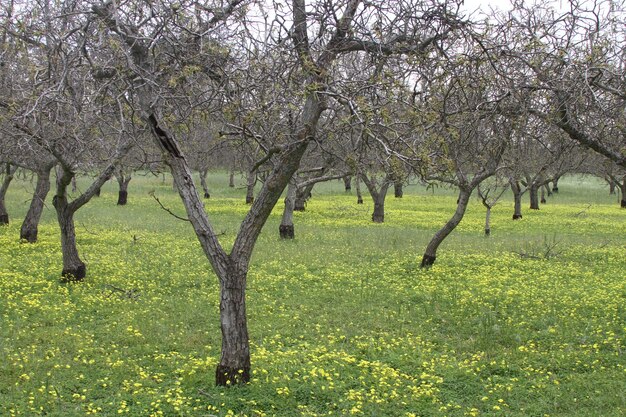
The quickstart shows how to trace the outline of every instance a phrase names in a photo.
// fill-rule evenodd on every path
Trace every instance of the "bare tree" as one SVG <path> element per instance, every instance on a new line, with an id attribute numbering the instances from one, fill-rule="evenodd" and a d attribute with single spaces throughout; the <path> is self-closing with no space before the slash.
<path id="1" fill-rule="evenodd" d="M 272 167 L 241 225 L 230 254 L 223 249 L 203 208 L 185 157 L 172 130 L 167 128 L 168 117 L 177 113 L 167 104 L 163 93 L 169 85 L 157 71 L 157 60 L 176 58 L 174 54 L 168 56 L 166 46 L 187 44 L 197 57 L 193 61 L 202 69 L 195 74 L 212 76 L 207 67 L 214 60 L 193 46 L 206 42 L 237 22 L 228 16 L 244 1 L 232 0 L 222 8 L 200 7 L 199 18 L 188 20 L 190 5 L 183 1 L 176 13 L 151 5 L 144 21 L 130 11 L 111 3 L 97 4 L 91 10 L 108 28 L 109 36 L 119 39 L 125 46 L 123 60 L 129 63 L 133 78 L 131 102 L 139 116 L 150 129 L 168 164 L 194 230 L 219 280 L 221 296 L 220 306 L 222 337 L 222 354 L 216 372 L 216 382 L 220 385 L 244 383 L 250 379 L 250 361 L 245 300 L 246 277 L 252 251 L 263 226 L 283 191 L 297 169 L 309 143 L 315 140 L 318 123 L 327 106 L 327 92 L 331 77 L 340 75 L 333 72 L 333 64 L 341 54 L 363 51 L 374 54 L 417 54 L 428 49 L 449 30 L 449 16 L 444 8 L 426 11 L 417 9 L 403 10 L 399 22 L 407 18 L 401 33 L 397 32 L 396 22 L 381 22 L 389 36 L 385 39 L 375 39 L 369 27 L 380 10 L 373 4 L 354 0 L 314 3 L 314 12 L 308 12 L 305 0 L 293 0 L 288 19 L 277 9 L 277 22 L 292 21 L 291 28 L 277 27 L 273 34 L 290 40 L 291 48 L 282 52 L 302 80 L 300 97 L 289 133 L 268 150 L 266 162 L 271 160 Z M 261 40 L 265 49 L 275 38 L 267 37 Z M 144 10 L 145 4 L 139 3 L 133 10 Z M 169 68 L 174 68 L 182 62 L 174 60 Z M 284 48 L 285 41 L 277 42 L 276 48 Z M 224 82 L 224 77 L 214 77 L 216 83 Z M 310 37 L 312 27 L 318 35 Z M 205 96 L 217 89 L 207 89 Z M 397 8 L 406 6 L 393 3 Z"/>

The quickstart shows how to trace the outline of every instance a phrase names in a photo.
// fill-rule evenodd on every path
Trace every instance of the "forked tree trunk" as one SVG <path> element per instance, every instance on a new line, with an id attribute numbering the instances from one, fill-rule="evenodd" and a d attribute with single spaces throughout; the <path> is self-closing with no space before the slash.
<path id="1" fill-rule="evenodd" d="M 558 193 L 559 191 L 558 183 L 560 179 L 560 176 L 556 176 L 552 181 L 553 186 L 552 187 L 552 192 L 554 193 Z"/>
<path id="2" fill-rule="evenodd" d="M 352 177 L 348 175 L 348 176 L 343 177 L 344 185 L 345 192 L 350 192 L 351 190 L 351 183 Z"/>
<path id="3" fill-rule="evenodd" d="M 519 182 L 514 180 L 510 180 L 511 189 L 513 194 L 514 200 L 514 213 L 512 219 L 517 220 L 522 218 L 522 203 L 521 201 L 523 192 L 522 194 L 521 188 Z"/>
<path id="4" fill-rule="evenodd" d="M 294 229 L 293 216 L 295 201 L 296 197 L 297 187 L 293 180 L 288 183 L 287 194 L 284 203 L 284 209 L 282 218 L 281 223 L 279 227 L 279 234 L 282 239 L 294 239 L 295 235 Z"/>
<path id="5" fill-rule="evenodd" d="M 529 190 L 530 203 L 530 207 L 529 208 L 533 210 L 538 210 L 540 209 L 539 205 L 539 201 L 538 192 L 539 186 L 534 182 L 532 182 L 529 186 L 528 190 Z"/>
<path id="6" fill-rule="evenodd" d="M 376 190 L 376 184 L 375 180 L 368 178 L 365 174 L 361 174 L 361 178 L 365 184 L 370 194 L 374 203 L 374 209 L 372 215 L 372 221 L 375 223 L 384 223 L 385 212 L 384 208 L 385 200 L 389 186 L 391 185 L 391 179 L 387 175 L 383 180 L 380 186 L 380 190 Z"/>
<path id="7" fill-rule="evenodd" d="M 45 200 L 50 189 L 50 174 L 54 165 L 50 164 L 37 171 L 36 170 L 37 181 L 29 209 L 22 224 L 20 231 L 20 239 L 29 243 L 36 243 L 38 236 L 38 226 L 44 206 Z"/>
<path id="8" fill-rule="evenodd" d="M 395 198 L 402 198 L 403 196 L 403 184 L 401 181 L 398 181 L 394 182 L 394 194 Z"/>
<path id="9" fill-rule="evenodd" d="M 296 193 L 294 205 L 294 210 L 299 212 L 305 211 L 306 207 L 306 203 L 312 195 L 312 191 L 314 187 L 315 183 L 311 183 L 301 188 L 297 188 Z"/>
<path id="10" fill-rule="evenodd" d="M 207 179 L 208 171 L 207 169 L 203 169 L 201 170 L 200 171 L 200 178 L 201 186 L 203 190 L 205 199 L 209 199 L 210 197 L 209 186 L 208 188 Z"/>
<path id="11" fill-rule="evenodd" d="M 119 185 L 119 188 L 117 205 L 126 205 L 128 200 L 128 185 L 132 178 L 130 174 L 126 175 L 121 171 L 118 171 L 115 176 Z"/>
<path id="12" fill-rule="evenodd" d="M 358 175 L 355 179 L 355 185 L 357 196 L 357 204 L 363 204 L 363 199 L 361 189 L 361 181 Z"/>
<path id="13" fill-rule="evenodd" d="M 62 281 L 82 281 L 86 275 L 86 266 L 82 261 L 79 256 L 76 244 L 75 228 L 73 217 L 75 212 L 70 209 L 66 195 L 62 196 L 56 195 L 53 199 L 53 204 L 56 210 L 58 221 L 61 233 L 61 244 L 63 264 L 62 277 Z"/>
<path id="14" fill-rule="evenodd" d="M 247 179 L 246 205 L 247 204 L 252 204 L 254 201 L 254 190 L 257 180 L 257 176 L 256 171 L 254 172 L 248 172 Z"/>
<path id="15" fill-rule="evenodd" d="M 6 193 L 11 182 L 17 169 L 17 166 L 7 163 L 6 166 L 4 179 L 2 184 L 0 187 L 0 225 L 9 225 L 9 215 L 5 205 L 5 199 Z"/>

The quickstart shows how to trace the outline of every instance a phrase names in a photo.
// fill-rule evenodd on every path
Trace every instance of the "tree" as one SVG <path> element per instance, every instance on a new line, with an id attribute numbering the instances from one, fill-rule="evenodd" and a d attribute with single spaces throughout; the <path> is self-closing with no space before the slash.
<path id="1" fill-rule="evenodd" d="M 13 179 L 18 166 L 6 163 L 4 169 L 4 179 L 0 187 L 0 225 L 9 225 L 9 216 L 5 204 L 5 196 L 9 186 Z"/>
<path id="2" fill-rule="evenodd" d="M 10 69 L 14 76 L 12 83 L 13 95 L 2 99 L 2 105 L 10 122 L 6 129 L 16 142 L 26 144 L 27 149 L 43 149 L 58 162 L 57 185 L 53 202 L 61 232 L 61 245 L 63 257 L 62 280 L 82 280 L 86 274 L 86 266 L 79 257 L 75 239 L 74 214 L 91 199 L 111 176 L 116 164 L 133 145 L 128 134 L 112 135 L 111 126 L 126 116 L 121 113 L 117 104 L 105 103 L 95 108 L 96 103 L 101 103 L 102 95 L 98 85 L 101 75 L 84 63 L 88 49 L 85 44 L 86 39 L 83 29 L 89 27 L 78 3 L 52 4 L 46 1 L 29 10 L 20 10 L 15 20 L 4 27 L 12 40 L 14 58 Z M 79 169 L 85 172 L 100 171 L 93 183 L 83 192 L 73 200 L 68 196 L 68 188 Z"/>
<path id="3" fill-rule="evenodd" d="M 282 52 L 303 81 L 290 132 L 272 147 L 266 158 L 272 161 L 272 167 L 241 225 L 230 254 L 223 249 L 203 208 L 185 157 L 172 130 L 167 128 L 167 120 L 176 113 L 161 93 L 171 86 L 157 71 L 159 60 L 172 59 L 169 68 L 180 66 L 183 61 L 174 55 L 167 56 L 167 45 L 189 45 L 175 50 L 189 53 L 186 60 L 200 67 L 196 75 L 211 75 L 207 68 L 213 60 L 194 45 L 218 36 L 218 29 L 228 31 L 227 23 L 236 25 L 235 19 L 228 19 L 242 0 L 233 0 L 220 9 L 198 6 L 200 17 L 194 19 L 188 14 L 189 4 L 182 2 L 176 12 L 151 5 L 144 21 L 130 11 L 111 3 L 93 5 L 93 12 L 107 29 L 109 38 L 121 41 L 124 46 L 120 59 L 128 61 L 134 78 L 130 92 L 131 102 L 140 118 L 150 130 L 171 171 L 195 233 L 220 282 L 220 307 L 222 338 L 222 354 L 216 370 L 216 382 L 220 385 L 246 383 L 250 377 L 250 361 L 245 300 L 246 277 L 252 251 L 263 226 L 284 189 L 295 173 L 308 146 L 315 138 L 320 117 L 326 109 L 328 83 L 334 75 L 333 64 L 339 55 L 361 51 L 377 54 L 407 53 L 416 54 L 427 49 L 447 32 L 448 14 L 413 10 L 402 10 L 403 16 L 415 16 L 408 20 L 402 33 L 396 34 L 395 22 L 385 28 L 391 36 L 385 40 L 376 40 L 371 36 L 369 19 L 377 15 L 374 4 L 351 0 L 332 3 L 324 2 L 315 3 L 315 12 L 307 12 L 305 0 L 293 0 L 290 19 L 292 26 L 288 33 L 282 28 L 278 28 L 281 39 L 290 38 L 291 48 Z M 319 37 L 310 40 L 309 33 L 314 24 Z M 142 10 L 147 6 L 140 2 L 134 10 Z M 285 42 L 281 41 L 274 47 L 283 49 Z M 264 49 L 270 45 L 264 40 Z M 186 89 L 194 86 L 187 82 Z M 253 43 L 246 39 L 245 45 Z M 110 49 L 111 54 L 120 53 Z M 208 81 L 200 84 L 210 86 Z"/>

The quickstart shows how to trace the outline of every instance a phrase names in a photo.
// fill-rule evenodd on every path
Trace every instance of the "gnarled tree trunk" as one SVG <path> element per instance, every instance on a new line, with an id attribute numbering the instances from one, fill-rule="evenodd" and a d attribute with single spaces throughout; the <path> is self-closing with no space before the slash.
<path id="1" fill-rule="evenodd" d="M 59 223 L 61 234 L 61 244 L 63 264 L 62 276 L 64 281 L 80 281 L 84 279 L 86 275 L 86 266 L 79 256 L 76 244 L 76 237 L 73 217 L 74 213 L 69 207 L 67 197 L 56 195 L 53 199 L 53 204 L 56 210 L 58 223 Z"/>
<path id="2" fill-rule="evenodd" d="M 6 166 L 4 179 L 0 188 L 0 225 L 9 225 L 9 217 L 8 212 L 5 205 L 5 199 L 6 193 L 11 182 L 17 169 L 17 166 L 7 163 Z"/>
<path id="3" fill-rule="evenodd" d="M 365 184 L 371 196 L 374 203 L 374 209 L 372 215 L 372 221 L 375 223 L 384 223 L 385 212 L 384 208 L 385 200 L 388 189 L 392 182 L 388 174 L 385 178 L 384 178 L 380 186 L 380 191 L 376 187 L 377 185 L 375 180 L 368 178 L 365 174 L 361 174 L 361 178 Z"/>
<path id="4" fill-rule="evenodd" d="M 54 164 L 50 164 L 36 171 L 37 181 L 29 209 L 22 224 L 20 231 L 20 239 L 29 243 L 36 243 L 38 236 L 38 226 L 44 206 L 45 200 L 50 189 L 50 174 Z"/>
<path id="5" fill-rule="evenodd" d="M 421 264 L 422 268 L 431 266 L 435 263 L 437 249 L 444 240 L 456 227 L 462 219 L 466 210 L 472 190 L 472 188 L 461 188 L 457 202 L 457 207 L 454 214 L 446 224 L 439 230 L 435 234 L 427 246 Z"/>
<path id="6" fill-rule="evenodd" d="M 315 183 L 312 183 L 300 188 L 297 188 L 296 193 L 294 205 L 294 211 L 305 211 L 306 207 L 306 202 L 310 199 L 312 195 L 312 191 L 314 187 Z"/>
<path id="7" fill-rule="evenodd" d="M 245 289 L 247 270 L 236 267 L 236 263 L 231 261 L 228 270 L 228 276 L 224 279 L 220 279 L 220 317 L 222 340 L 220 361 L 216 369 L 216 384 L 222 386 L 234 385 L 246 383 L 250 380 L 250 351 L 247 324 Z"/>

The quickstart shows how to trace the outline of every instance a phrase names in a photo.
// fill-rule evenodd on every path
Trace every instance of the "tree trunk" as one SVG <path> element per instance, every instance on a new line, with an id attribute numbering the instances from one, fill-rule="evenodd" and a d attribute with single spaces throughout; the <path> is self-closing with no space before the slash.
<path id="1" fill-rule="evenodd" d="M 559 191 L 558 184 L 560 177 L 561 176 L 558 176 L 554 178 L 552 182 L 553 183 L 552 190 L 553 193 L 558 193 Z"/>
<path id="2" fill-rule="evenodd" d="M 126 176 L 121 170 L 115 174 L 119 187 L 118 198 L 117 205 L 126 205 L 127 203 L 128 191 L 128 187 L 129 183 L 132 178 L 130 174 Z"/>
<path id="3" fill-rule="evenodd" d="M 436 253 L 438 248 L 443 241 L 456 227 L 459 224 L 463 217 L 468 204 L 472 189 L 461 189 L 459 195 L 456 211 L 450 220 L 438 231 L 435 234 L 429 243 L 424 253 L 421 265 L 422 268 L 429 267 L 433 265 L 436 259 Z"/>
<path id="4" fill-rule="evenodd" d="M 207 169 L 204 169 L 200 170 L 200 178 L 201 186 L 203 190 L 205 199 L 209 199 L 210 198 L 210 194 L 208 186 L 206 179 L 207 179 L 208 171 Z"/>
<path id="5" fill-rule="evenodd" d="M 514 198 L 514 213 L 512 219 L 517 220 L 522 218 L 522 205 L 521 201 L 522 195 L 521 188 L 518 181 L 512 180 L 511 179 L 510 183 Z"/>
<path id="6" fill-rule="evenodd" d="M 540 196 L 541 196 L 540 203 L 542 204 L 546 204 L 547 202 L 545 194 L 545 186 L 543 186 L 541 187 Z"/>
<path id="7" fill-rule="evenodd" d="M 245 301 L 246 271 L 237 270 L 231 266 L 229 276 L 224 280 L 220 280 L 220 316 L 222 340 L 220 361 L 216 369 L 216 385 L 223 386 L 236 385 L 246 383 L 250 380 L 250 358 L 249 339 L 247 327 L 246 305 Z"/>
<path id="8" fill-rule="evenodd" d="M 621 193 L 621 202 L 620 204 L 621 208 L 626 208 L 626 175 L 622 180 L 621 184 L 619 184 L 620 189 Z"/>
<path id="9" fill-rule="evenodd" d="M 343 177 L 345 192 L 350 192 L 351 190 L 351 183 L 352 177 L 348 175 L 344 177 Z"/>
<path id="10" fill-rule="evenodd" d="M 76 193 L 78 189 L 77 188 L 77 181 L 75 176 L 73 176 L 71 181 L 72 193 L 74 194 Z"/>
<path id="11" fill-rule="evenodd" d="M 609 195 L 615 195 L 616 193 L 616 189 L 617 185 L 613 178 L 609 177 L 605 177 L 605 181 L 608 183 L 609 187 Z"/>
<path id="12" fill-rule="evenodd" d="M 552 191 L 549 185 L 549 183 L 547 183 L 543 186 L 548 197 L 552 196 Z"/>
<path id="13" fill-rule="evenodd" d="M 296 197 L 297 187 L 293 180 L 288 183 L 287 194 L 284 203 L 284 209 L 282 218 L 281 223 L 279 227 L 279 234 L 282 239 L 294 239 L 295 235 L 294 230 L 293 216 L 295 201 Z"/>
<path id="14" fill-rule="evenodd" d="M 82 281 L 86 275 L 86 267 L 79 256 L 76 245 L 76 241 L 75 228 L 73 218 L 74 213 L 69 207 L 66 195 L 56 195 L 53 199 L 53 205 L 56 209 L 57 217 L 61 233 L 61 245 L 63 262 L 62 281 Z"/>
<path id="15" fill-rule="evenodd" d="M 314 182 L 302 188 L 298 188 L 296 192 L 295 200 L 294 205 L 294 211 L 305 211 L 306 202 L 312 195 L 312 191 L 314 187 Z"/>
<path id="16" fill-rule="evenodd" d="M 358 175 L 355 179 L 355 185 L 357 196 L 357 204 L 363 204 L 363 199 L 361 189 L 361 181 Z"/>
<path id="17" fill-rule="evenodd" d="M 378 198 L 373 198 L 374 200 L 374 210 L 372 214 L 372 221 L 375 223 L 383 223 L 384 221 L 384 217 L 385 213 L 384 208 L 385 196 L 380 197 L 380 195 L 376 197 Z"/>
<path id="18" fill-rule="evenodd" d="M 375 223 L 383 223 L 385 214 L 384 209 L 384 205 L 387 192 L 389 187 L 391 183 L 391 179 L 387 176 L 383 179 L 379 190 L 376 189 L 376 180 L 368 178 L 365 174 L 361 174 L 361 178 L 365 184 L 371 196 L 374 203 L 374 210 L 372 216 L 372 221 Z"/>
<path id="19" fill-rule="evenodd" d="M 46 197 L 50 189 L 50 173 L 54 165 L 51 164 L 36 172 L 37 177 L 37 181 L 29 209 L 22 224 L 20 231 L 20 239 L 29 243 L 36 243 L 38 236 L 38 225 L 43 209 Z"/>
<path id="20" fill-rule="evenodd" d="M 402 198 L 403 196 L 403 184 L 401 181 L 398 181 L 394 182 L 394 194 L 395 198 Z"/>
<path id="21" fill-rule="evenodd" d="M 491 208 L 492 207 L 488 206 L 486 211 L 485 222 L 485 229 L 484 227 L 485 236 L 490 236 L 490 222 L 491 212 Z"/>
<path id="22" fill-rule="evenodd" d="M 539 202 L 538 191 L 539 187 L 537 186 L 535 182 L 534 182 L 532 183 L 531 183 L 528 189 L 529 190 L 530 204 L 530 209 L 535 210 L 539 210 Z"/>
<path id="23" fill-rule="evenodd" d="M 235 183 L 234 178 L 235 174 L 234 169 L 231 169 L 229 173 L 229 186 L 230 188 L 234 188 L 235 187 Z"/>
<path id="24" fill-rule="evenodd" d="M 2 184 L 0 187 L 0 225 L 9 225 L 9 217 L 8 212 L 5 205 L 5 196 L 9 186 L 14 177 L 14 175 L 17 169 L 17 166 L 6 163 L 6 167 L 5 176 Z"/>
<path id="25" fill-rule="evenodd" d="M 256 172 L 248 172 L 247 181 L 246 203 L 247 204 L 252 204 L 254 201 L 254 188 L 256 184 L 257 180 L 257 177 Z"/>

